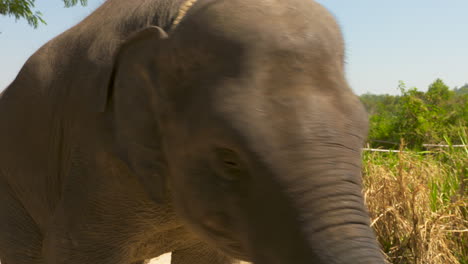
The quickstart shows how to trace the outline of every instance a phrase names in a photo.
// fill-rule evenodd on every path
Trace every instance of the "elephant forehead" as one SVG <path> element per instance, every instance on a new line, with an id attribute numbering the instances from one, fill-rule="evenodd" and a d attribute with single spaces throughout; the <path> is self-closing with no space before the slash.
<path id="1" fill-rule="evenodd" d="M 341 68 L 344 55 L 344 48 L 341 33 L 332 15 L 325 9 L 314 1 L 306 0 L 290 0 L 286 1 L 272 0 L 260 0 L 256 1 L 244 0 L 199 0 L 195 2 L 189 0 L 179 15 L 186 14 L 171 32 L 168 44 L 179 57 L 186 56 L 186 60 L 178 60 L 188 65 L 192 61 L 201 61 L 203 65 L 214 65 L 206 63 L 210 58 L 216 63 L 250 59 L 255 59 L 259 61 L 265 59 L 270 63 L 270 58 L 275 57 L 277 66 L 282 63 L 301 62 L 314 65 L 320 64 L 334 68 Z"/>
<path id="2" fill-rule="evenodd" d="M 196 31 L 196 35 L 208 32 L 225 37 L 229 37 L 250 43 L 254 41 L 266 40 L 270 42 L 276 38 L 275 43 L 286 44 L 296 41 L 316 41 L 321 42 L 325 41 L 324 37 L 338 38 L 337 45 L 341 37 L 339 28 L 331 14 L 324 8 L 314 1 L 306 0 L 290 0 L 286 1 L 274 0 L 258 0 L 254 1 L 248 0 L 188 0 L 183 6 L 176 22 L 181 30 L 185 34 Z"/>

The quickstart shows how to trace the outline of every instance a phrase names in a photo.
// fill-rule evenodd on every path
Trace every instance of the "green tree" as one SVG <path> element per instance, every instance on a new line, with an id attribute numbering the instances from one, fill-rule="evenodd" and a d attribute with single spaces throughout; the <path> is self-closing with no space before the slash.
<path id="1" fill-rule="evenodd" d="M 437 105 L 443 102 L 447 102 L 454 94 L 454 92 L 450 90 L 448 86 L 440 79 L 436 79 L 428 88 L 428 90 L 425 95 L 426 98 L 429 104 Z"/>
<path id="2" fill-rule="evenodd" d="M 431 125 L 430 121 L 431 117 L 431 111 L 425 102 L 425 96 L 424 92 L 419 91 L 415 88 L 407 89 L 406 88 L 403 82 L 400 82 L 399 88 L 402 94 L 398 112 L 396 114 L 396 118 L 395 131 L 399 138 L 404 138 L 406 143 L 411 147 L 421 147 L 427 134 L 431 131 Z"/>
<path id="3" fill-rule="evenodd" d="M 457 86 L 454 90 L 454 91 L 457 96 L 460 95 L 468 95 L 468 83 L 463 86 L 458 88 Z"/>
<path id="4" fill-rule="evenodd" d="M 382 107 L 392 108 L 395 107 L 399 97 L 398 96 L 394 96 L 387 94 L 378 95 L 367 93 L 360 96 L 360 99 L 367 111 L 369 115 L 373 115 L 380 112 Z"/>
<path id="5" fill-rule="evenodd" d="M 32 27 L 37 28 L 40 23 L 47 24 L 42 17 L 42 13 L 40 11 L 34 10 L 35 4 L 35 0 L 0 0 L 0 15 L 11 16 L 15 17 L 16 20 L 22 19 L 26 19 L 29 25 L 34 26 Z M 88 0 L 63 0 L 65 7 L 70 7 L 75 5 L 81 2 L 81 5 L 86 5 Z"/>
<path id="6" fill-rule="evenodd" d="M 370 116 L 370 120 L 369 143 L 374 147 L 382 147 L 387 148 L 396 146 L 388 142 L 399 142 L 402 137 L 408 146 L 415 149 L 420 149 L 424 143 L 444 144 L 450 142 L 454 144 L 463 144 L 460 134 L 462 129 L 468 127 L 468 94 L 463 93 L 466 86 L 461 88 L 452 90 L 440 79 L 436 79 L 428 88 L 427 92 L 418 91 L 416 88 L 407 89 L 404 83 L 400 81 L 399 88 L 402 96 L 380 95 L 365 94 L 361 96 L 361 100 L 366 108 Z"/>

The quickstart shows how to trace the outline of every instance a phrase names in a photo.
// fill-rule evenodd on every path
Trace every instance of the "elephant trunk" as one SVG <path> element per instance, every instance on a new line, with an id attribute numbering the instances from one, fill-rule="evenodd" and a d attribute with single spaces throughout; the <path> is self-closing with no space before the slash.
<path id="1" fill-rule="evenodd" d="M 293 193 L 290 193 L 292 201 L 297 203 L 299 224 L 302 228 L 299 232 L 303 233 L 306 239 L 305 243 L 308 243 L 313 253 L 319 261 L 316 263 L 360 263 L 365 264 L 384 263 L 380 250 L 373 231 L 370 226 L 368 213 L 365 207 L 360 184 L 352 180 L 335 176 L 338 174 L 345 174 L 345 172 L 336 171 L 334 175 L 329 176 L 336 179 L 328 182 L 313 186 L 313 188 L 298 187 Z M 300 181 L 293 186 L 301 186 L 306 183 Z"/>
<path id="2" fill-rule="evenodd" d="M 257 212 L 250 212 L 261 222 L 251 225 L 257 230 L 251 230 L 251 236 L 250 241 L 254 248 L 259 245 L 263 250 L 252 250 L 254 263 L 294 263 L 301 264 L 312 263 L 323 264 L 327 263 L 340 264 L 374 264 L 385 263 L 374 233 L 370 226 L 369 216 L 364 203 L 361 184 L 361 163 L 358 144 L 351 148 L 349 143 L 343 142 L 335 138 L 334 143 L 320 143 L 313 146 L 304 143 L 300 147 L 282 148 L 282 151 L 269 152 L 270 161 L 268 166 L 273 173 L 269 176 L 273 181 L 262 179 L 263 184 L 260 188 L 264 191 L 257 193 L 253 200 L 256 201 Z M 269 186 L 265 186 L 265 182 L 269 182 Z M 272 234 L 271 230 L 278 231 Z"/>
<path id="3" fill-rule="evenodd" d="M 307 176 L 289 177 L 295 180 L 288 183 L 287 191 L 280 187 L 282 183 L 267 189 L 274 193 L 263 192 L 256 195 L 256 212 L 252 212 L 254 221 L 260 221 L 253 224 L 250 239 L 253 262 L 258 263 L 282 264 L 286 263 L 307 264 L 313 263 L 320 264 L 330 263 L 337 264 L 383 264 L 384 260 L 374 234 L 369 224 L 369 217 L 364 204 L 359 183 L 352 180 L 346 180 L 350 175 L 343 177 L 336 174 L 345 175 L 350 172 L 328 170 L 326 175 L 311 174 L 315 176 Z M 315 177 L 324 177 L 330 179 L 320 183 L 311 181 Z M 274 234 L 270 230 L 275 230 Z"/>

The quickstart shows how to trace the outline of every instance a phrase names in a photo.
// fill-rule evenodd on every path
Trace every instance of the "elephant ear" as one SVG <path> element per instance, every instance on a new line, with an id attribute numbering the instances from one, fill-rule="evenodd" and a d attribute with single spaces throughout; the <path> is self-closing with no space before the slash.
<path id="1" fill-rule="evenodd" d="M 110 102 L 114 116 L 114 129 L 118 155 L 140 180 L 150 197 L 157 202 L 161 202 L 165 199 L 166 187 L 165 175 L 166 167 L 161 147 L 160 134 L 157 119 L 157 103 L 158 77 L 157 60 L 160 53 L 162 42 L 167 38 L 167 34 L 159 27 L 149 27 L 137 33 L 121 46 L 116 59 L 111 85 L 113 89 Z"/>

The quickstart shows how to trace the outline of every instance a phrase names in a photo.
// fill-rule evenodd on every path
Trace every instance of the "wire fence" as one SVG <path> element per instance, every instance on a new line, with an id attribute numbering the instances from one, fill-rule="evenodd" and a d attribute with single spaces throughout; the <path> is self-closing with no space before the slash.
<path id="1" fill-rule="evenodd" d="M 468 145 L 454 145 L 434 144 L 422 144 L 423 147 L 427 149 L 434 148 L 468 148 Z M 378 152 L 398 153 L 402 152 L 406 152 L 408 151 L 398 150 L 370 148 L 362 148 L 363 151 Z M 399 143 L 385 141 L 377 140 L 372 140 L 375 142 L 386 143 L 394 145 L 399 145 Z"/>
<path id="2" fill-rule="evenodd" d="M 366 148 L 362 148 L 363 151 L 379 152 L 390 152 L 394 153 L 405 152 L 407 151 L 394 150 L 382 149 Z"/>

